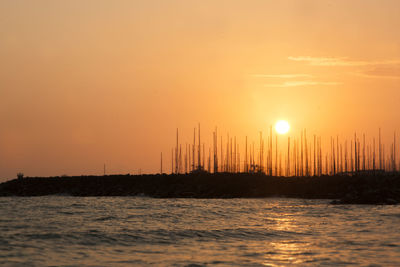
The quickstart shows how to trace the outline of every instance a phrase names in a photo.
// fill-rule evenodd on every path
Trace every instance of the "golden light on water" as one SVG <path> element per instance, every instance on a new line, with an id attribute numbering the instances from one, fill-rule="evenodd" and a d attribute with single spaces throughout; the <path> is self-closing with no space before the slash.
<path id="1" fill-rule="evenodd" d="M 290 131 L 290 126 L 288 122 L 284 120 L 279 120 L 275 125 L 275 129 L 278 134 L 284 134 L 288 133 L 289 129 Z"/>

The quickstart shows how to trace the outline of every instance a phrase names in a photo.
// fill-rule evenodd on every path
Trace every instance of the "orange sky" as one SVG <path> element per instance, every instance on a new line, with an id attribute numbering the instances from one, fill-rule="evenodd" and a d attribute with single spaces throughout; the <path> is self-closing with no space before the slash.
<path id="1" fill-rule="evenodd" d="M 356 131 L 377 136 L 378 126 L 384 130 L 384 138 L 388 141 L 394 130 L 400 131 L 400 1 L 371 0 L 347 1 L 128 1 L 38 1 L 2 0 L 0 4 L 0 181 L 12 178 L 20 171 L 30 176 L 101 174 L 105 162 L 109 173 L 137 173 L 138 169 L 150 173 L 159 171 L 159 152 L 165 152 L 167 167 L 177 126 L 185 137 L 182 142 L 190 142 L 194 126 L 201 122 L 204 141 L 211 141 L 213 128 L 217 126 L 225 137 L 227 132 L 243 139 L 245 135 L 257 141 L 258 131 L 264 131 L 279 118 L 287 119 L 292 125 L 292 134 L 297 134 L 302 127 L 329 139 L 330 135 L 350 136 Z"/>

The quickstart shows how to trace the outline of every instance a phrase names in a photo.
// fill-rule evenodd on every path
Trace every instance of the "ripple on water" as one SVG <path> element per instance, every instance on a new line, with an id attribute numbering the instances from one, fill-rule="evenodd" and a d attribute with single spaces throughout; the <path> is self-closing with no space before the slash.
<path id="1" fill-rule="evenodd" d="M 323 200 L 275 199 L 161 199 L 131 197 L 89 198 L 53 196 L 30 198 L 0 198 L 1 205 L 0 214 L 0 264 L 5 265 L 44 266 L 48 265 L 115 266 L 136 265 L 201 266 L 212 265 L 231 266 L 235 265 L 258 266 L 295 265 L 300 266 L 311 265 L 366 265 L 370 264 L 395 265 L 400 261 L 400 234 L 397 230 L 400 216 L 400 206 L 383 207 L 348 205 L 334 206 Z"/>

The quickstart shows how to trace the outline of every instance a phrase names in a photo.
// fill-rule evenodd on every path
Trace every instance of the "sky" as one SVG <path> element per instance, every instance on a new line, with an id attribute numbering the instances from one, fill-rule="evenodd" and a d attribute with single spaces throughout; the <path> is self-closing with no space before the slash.
<path id="1" fill-rule="evenodd" d="M 210 145 L 213 130 L 217 127 L 220 134 L 256 140 L 260 131 L 266 132 L 279 119 L 286 119 L 291 125 L 291 135 L 297 135 L 303 128 L 328 140 L 332 135 L 347 138 L 355 133 L 365 133 L 369 137 L 376 136 L 381 126 L 384 141 L 390 141 L 396 129 L 400 134 L 400 1 L 390 0 L 240 1 L 194 1 L 157 0 L 139 1 L 72 0 L 60 1 L 1 0 L 0 5 L 0 181 L 10 180 L 20 171 L 29 176 L 101 174 L 106 163 L 107 173 L 154 173 L 159 171 L 161 151 L 165 156 L 165 165 L 169 165 L 177 127 L 182 145 L 193 140 L 193 129 L 200 123 L 203 141 Z"/>

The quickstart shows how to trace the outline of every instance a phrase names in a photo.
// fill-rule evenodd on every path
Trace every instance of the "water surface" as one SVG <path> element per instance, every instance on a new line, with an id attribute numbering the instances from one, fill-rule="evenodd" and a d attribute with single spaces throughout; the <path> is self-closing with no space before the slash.
<path id="1" fill-rule="evenodd" d="M 76 197 L 51 196 L 47 197 L 20 197 L 0 198 L 0 265 L 11 266 L 121 266 L 130 265 L 145 266 L 149 265 L 158 266 L 205 266 L 209 265 L 226 266 L 279 266 L 296 265 L 300 266 L 329 265 L 389 265 L 394 266 L 400 264 L 400 206 L 340 205 L 330 205 L 328 200 L 272 199 L 157 199 L 141 197 Z"/>

